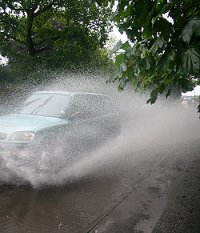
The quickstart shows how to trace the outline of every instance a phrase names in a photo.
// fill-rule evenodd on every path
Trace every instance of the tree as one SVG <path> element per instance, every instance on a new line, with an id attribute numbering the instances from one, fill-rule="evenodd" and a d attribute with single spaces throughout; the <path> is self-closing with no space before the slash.
<path id="1" fill-rule="evenodd" d="M 107 39 L 110 27 L 108 18 L 112 11 L 107 7 L 100 7 L 90 0 L 82 0 L 78 1 L 74 0 L 18 0 L 14 1 L 8 0 L 0 1 L 0 52 L 3 56 L 7 56 L 9 60 L 8 66 L 12 66 L 13 70 L 21 72 L 23 70 L 29 72 L 39 66 L 44 67 L 64 68 L 77 65 L 82 63 L 87 64 L 95 61 L 97 63 L 100 55 L 100 51 Z M 22 69 L 24 64 L 27 69 Z"/>
<path id="2" fill-rule="evenodd" d="M 119 80 L 119 89 L 123 89 L 128 82 L 132 83 L 136 90 L 142 90 L 151 89 L 151 96 L 147 102 L 154 103 L 159 95 L 165 93 L 167 97 L 175 89 L 180 88 L 181 91 L 188 91 L 200 83 L 200 5 L 198 0 L 122 0 L 118 0 L 115 15 L 113 19 L 121 32 L 126 32 L 130 41 L 123 44 L 120 42 L 115 46 L 114 51 L 116 55 L 115 63 L 117 68 L 111 77 L 111 81 Z M 111 0 L 103 0 L 104 5 L 113 5 L 115 1 Z M 103 1 L 97 1 L 100 5 Z"/>

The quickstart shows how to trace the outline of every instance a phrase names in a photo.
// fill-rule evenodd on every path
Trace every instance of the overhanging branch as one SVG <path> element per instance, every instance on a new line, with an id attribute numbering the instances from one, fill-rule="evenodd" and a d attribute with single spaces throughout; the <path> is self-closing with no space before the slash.
<path id="1" fill-rule="evenodd" d="M 34 12 L 35 17 L 36 17 L 41 14 L 47 11 L 52 8 L 52 7 L 54 3 L 54 2 L 53 0 L 50 4 L 39 10 L 35 13 Z"/>
<path id="2" fill-rule="evenodd" d="M 26 42 L 24 41 L 22 41 L 13 36 L 11 36 L 11 40 L 12 39 L 17 42 L 21 44 L 26 44 Z"/>

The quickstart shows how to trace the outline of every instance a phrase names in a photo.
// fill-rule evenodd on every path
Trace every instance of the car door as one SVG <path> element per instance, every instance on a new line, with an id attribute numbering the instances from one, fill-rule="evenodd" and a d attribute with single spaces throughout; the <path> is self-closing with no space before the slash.
<path id="1" fill-rule="evenodd" d="M 70 124 L 70 139 L 73 145 L 74 144 L 75 144 L 77 148 L 82 146 L 86 146 L 90 144 L 96 140 L 99 133 L 98 127 L 99 125 L 99 119 L 100 118 L 96 117 L 94 102 L 95 95 L 93 94 L 75 94 L 73 97 L 72 105 L 70 107 L 69 126 Z"/>

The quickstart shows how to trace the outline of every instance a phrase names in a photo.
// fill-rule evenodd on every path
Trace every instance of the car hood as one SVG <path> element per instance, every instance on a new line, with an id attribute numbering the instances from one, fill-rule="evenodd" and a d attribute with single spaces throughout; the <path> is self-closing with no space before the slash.
<path id="1" fill-rule="evenodd" d="M 67 121 L 63 119 L 51 117 L 42 116 L 30 115 L 15 114 L 11 114 L 9 115 L 1 116 L 0 119 L 0 132 L 11 133 L 17 131 L 36 131 L 41 129 L 44 128 L 67 123 Z"/>

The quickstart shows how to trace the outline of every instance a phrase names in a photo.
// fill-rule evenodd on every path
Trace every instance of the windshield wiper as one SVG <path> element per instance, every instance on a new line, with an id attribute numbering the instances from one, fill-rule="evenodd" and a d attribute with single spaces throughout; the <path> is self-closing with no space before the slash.
<path id="1" fill-rule="evenodd" d="M 33 103 L 34 103 L 41 99 L 42 98 L 38 98 L 36 99 L 35 99 L 26 103 L 22 106 L 18 107 L 14 112 L 14 113 L 18 113 L 22 111 L 24 107 L 26 107 Z"/>
<path id="2" fill-rule="evenodd" d="M 44 105 L 48 103 L 53 97 L 54 96 L 50 96 L 50 97 L 46 99 L 43 103 L 34 109 L 30 114 L 32 115 L 36 115 Z"/>

